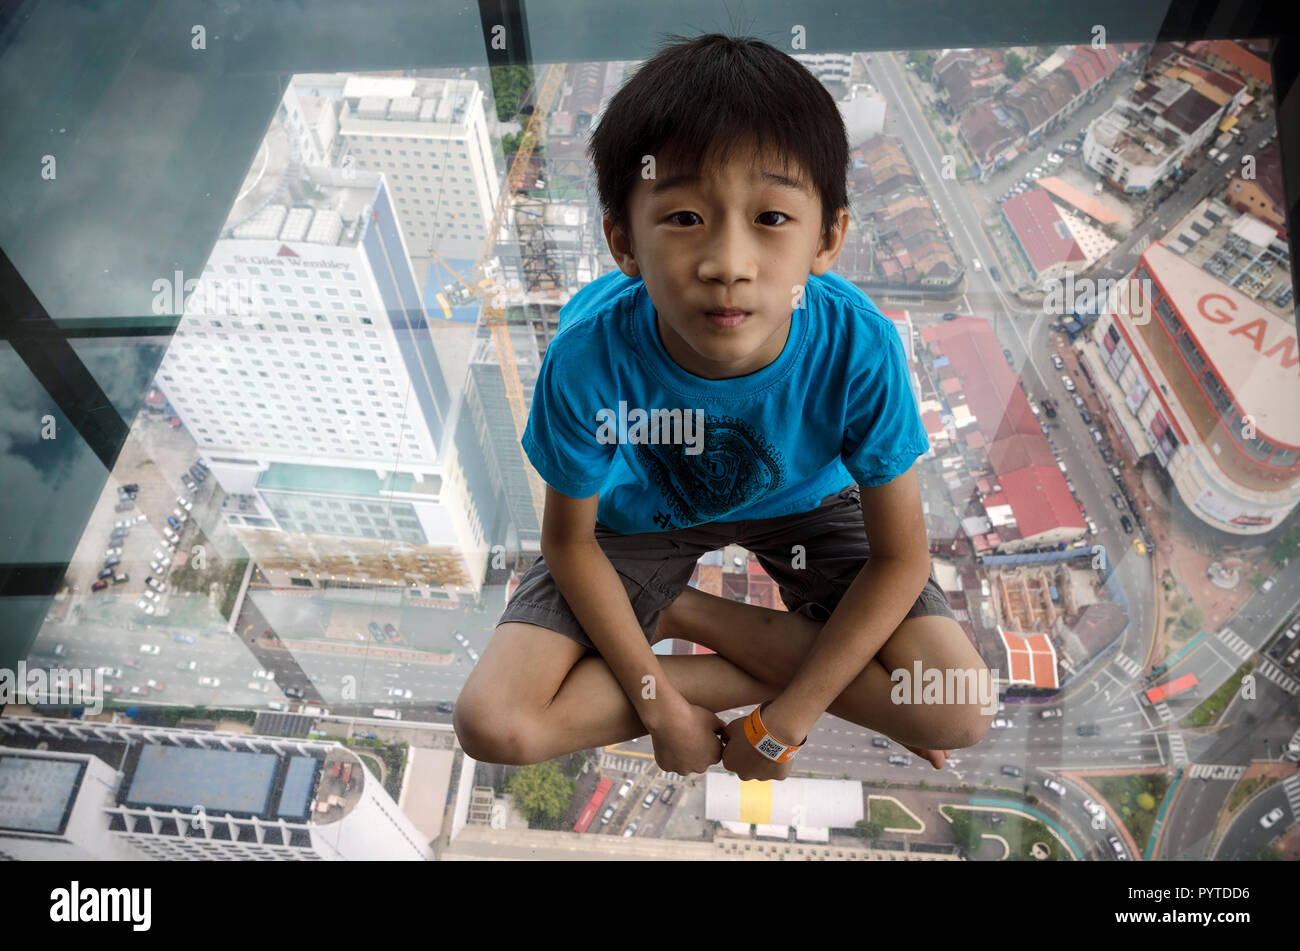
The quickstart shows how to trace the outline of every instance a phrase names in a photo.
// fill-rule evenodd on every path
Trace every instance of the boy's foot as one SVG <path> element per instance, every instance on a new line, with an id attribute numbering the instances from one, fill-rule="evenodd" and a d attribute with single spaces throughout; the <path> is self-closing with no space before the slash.
<path id="1" fill-rule="evenodd" d="M 904 747 L 919 756 L 928 759 L 935 769 L 942 769 L 950 751 L 944 750 L 932 750 L 909 746 Z"/>

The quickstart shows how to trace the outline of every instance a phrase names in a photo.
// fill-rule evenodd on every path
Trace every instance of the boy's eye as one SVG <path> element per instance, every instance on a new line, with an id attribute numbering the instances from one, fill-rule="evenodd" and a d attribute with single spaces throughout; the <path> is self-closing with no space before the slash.
<path id="1" fill-rule="evenodd" d="M 687 211 L 675 213 L 668 218 L 669 221 L 679 224 L 689 224 L 689 222 L 683 222 L 676 220 L 684 216 L 699 217 L 696 213 Z M 784 213 L 777 211 L 767 211 L 759 214 L 759 218 L 766 216 L 778 216 L 783 220 L 780 222 L 774 222 L 774 224 L 782 224 L 784 220 L 788 220 L 789 216 Z"/>

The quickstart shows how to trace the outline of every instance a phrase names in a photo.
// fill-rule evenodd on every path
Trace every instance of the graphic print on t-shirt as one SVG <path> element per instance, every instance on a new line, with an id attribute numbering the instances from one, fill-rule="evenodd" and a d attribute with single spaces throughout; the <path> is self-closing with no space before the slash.
<path id="1" fill-rule="evenodd" d="M 769 496 L 785 484 L 786 470 L 781 453 L 745 420 L 727 416 L 705 415 L 703 452 L 689 455 L 682 444 L 641 444 L 636 447 L 636 458 L 670 510 L 676 527 L 713 521 L 749 503 Z"/>

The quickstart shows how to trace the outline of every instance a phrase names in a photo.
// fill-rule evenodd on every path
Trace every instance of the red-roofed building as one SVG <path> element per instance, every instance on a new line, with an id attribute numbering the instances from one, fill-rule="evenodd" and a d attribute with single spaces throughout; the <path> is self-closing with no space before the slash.
<path id="1" fill-rule="evenodd" d="M 1087 259 L 1048 194 L 1038 189 L 1032 189 L 1001 204 L 1001 213 L 1020 253 L 1034 280 L 1039 283 L 1063 279 L 1067 271 L 1076 271 L 1083 268 Z"/>
<path id="2" fill-rule="evenodd" d="M 1049 690 L 1060 688 L 1058 672 L 1056 651 L 1049 637 L 1043 633 L 1019 634 L 1006 631 L 999 626 L 998 633 L 1006 657 L 1007 669 L 1004 682 L 1011 685 Z"/>

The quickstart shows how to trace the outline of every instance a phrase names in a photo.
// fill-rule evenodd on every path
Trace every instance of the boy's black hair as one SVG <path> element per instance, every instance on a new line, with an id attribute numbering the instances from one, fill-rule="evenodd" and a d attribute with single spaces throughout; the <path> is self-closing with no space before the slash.
<path id="1" fill-rule="evenodd" d="M 822 237 L 829 235 L 839 210 L 848 206 L 846 179 L 849 163 L 847 136 L 841 114 L 824 86 L 797 60 L 761 40 L 708 33 L 693 39 L 675 35 L 667 37 L 673 43 L 645 62 L 612 98 L 589 139 L 588 152 L 596 172 L 600 203 L 616 225 L 628 227 L 628 198 L 642 172 L 644 155 L 699 171 L 725 163 L 733 147 L 741 140 L 754 140 L 760 153 L 769 149 L 809 177 L 822 202 Z"/>

